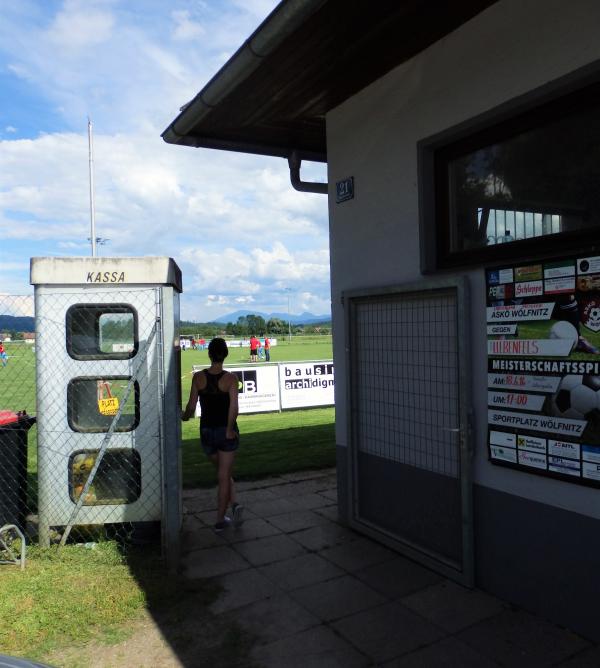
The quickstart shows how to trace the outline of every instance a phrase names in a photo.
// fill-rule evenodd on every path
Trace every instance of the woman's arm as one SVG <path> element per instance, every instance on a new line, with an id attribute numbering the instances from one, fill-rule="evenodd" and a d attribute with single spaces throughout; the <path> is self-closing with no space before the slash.
<path id="1" fill-rule="evenodd" d="M 195 411 L 198 399 L 197 374 L 194 374 L 191 384 L 189 400 L 185 410 L 181 412 L 181 420 L 186 421 L 195 414 Z"/>
<path id="2" fill-rule="evenodd" d="M 237 438 L 237 432 L 235 431 L 236 419 L 237 418 L 239 409 L 238 404 L 238 379 L 235 374 L 229 373 L 230 379 L 228 390 L 230 402 L 229 405 L 228 417 L 226 434 L 226 438 L 231 439 Z"/>

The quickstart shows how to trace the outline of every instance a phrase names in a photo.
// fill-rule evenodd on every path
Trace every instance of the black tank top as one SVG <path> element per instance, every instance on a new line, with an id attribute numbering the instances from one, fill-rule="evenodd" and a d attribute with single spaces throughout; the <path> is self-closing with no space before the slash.
<path id="1" fill-rule="evenodd" d="M 230 403 L 229 393 L 221 391 L 218 386 L 219 380 L 225 375 L 226 371 L 223 371 L 218 374 L 211 374 L 205 369 L 204 373 L 207 383 L 205 388 L 199 392 L 199 396 L 201 408 L 201 416 L 200 427 L 226 427 L 228 420 L 228 414 Z"/>

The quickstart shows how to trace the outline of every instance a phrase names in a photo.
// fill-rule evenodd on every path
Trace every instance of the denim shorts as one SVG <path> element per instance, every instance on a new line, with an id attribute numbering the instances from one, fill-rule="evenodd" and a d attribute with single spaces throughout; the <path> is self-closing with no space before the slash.
<path id="1" fill-rule="evenodd" d="M 238 449 L 239 445 L 239 432 L 236 431 L 237 435 L 235 439 L 230 439 L 226 438 L 226 427 L 206 427 L 200 429 L 200 436 L 201 446 L 206 455 L 210 456 L 215 454 L 219 451 L 232 452 Z"/>

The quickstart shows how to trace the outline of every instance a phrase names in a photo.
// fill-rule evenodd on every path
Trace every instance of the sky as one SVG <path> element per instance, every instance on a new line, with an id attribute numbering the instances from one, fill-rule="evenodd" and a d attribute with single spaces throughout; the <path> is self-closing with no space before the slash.
<path id="1" fill-rule="evenodd" d="M 183 271 L 182 319 L 205 322 L 240 309 L 261 312 L 287 312 L 298 313 L 330 314 L 327 198 L 323 195 L 296 192 L 290 185 L 287 162 L 281 159 L 165 144 L 160 135 L 178 114 L 180 107 L 194 97 L 278 3 L 274 0 L 5 0 L 0 3 L 0 295 L 30 295 L 29 257 L 91 256 L 87 122 L 91 117 L 93 132 L 96 236 L 109 241 L 98 246 L 98 256 L 172 256 Z M 324 165 L 303 165 L 302 178 L 326 181 Z"/>

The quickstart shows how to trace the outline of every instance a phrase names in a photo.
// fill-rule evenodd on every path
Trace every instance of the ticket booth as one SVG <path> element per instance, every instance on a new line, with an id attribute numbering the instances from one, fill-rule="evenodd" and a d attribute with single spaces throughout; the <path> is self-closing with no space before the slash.
<path id="1" fill-rule="evenodd" d="M 38 419 L 38 503 L 40 544 L 46 544 L 89 529 L 104 527 L 120 539 L 143 534 L 145 529 L 160 526 L 164 552 L 170 560 L 176 559 L 181 518 L 180 448 L 179 295 L 182 290 L 181 271 L 171 258 L 149 257 L 143 258 L 31 258 L 31 281 L 35 288 L 37 413 Z"/>

